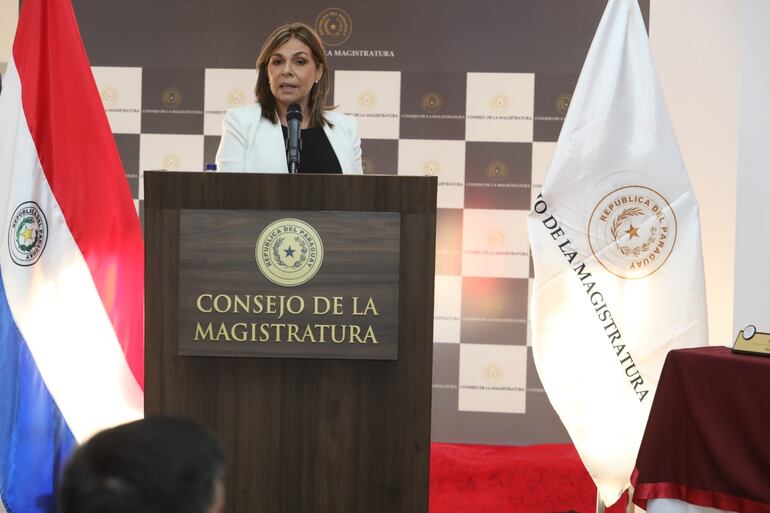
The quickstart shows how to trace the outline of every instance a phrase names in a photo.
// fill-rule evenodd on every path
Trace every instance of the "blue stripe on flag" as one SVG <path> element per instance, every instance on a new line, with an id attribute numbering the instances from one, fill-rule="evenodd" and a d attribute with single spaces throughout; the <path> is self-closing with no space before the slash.
<path id="1" fill-rule="evenodd" d="M 15 323 L 8 304 L 2 278 L 0 274 L 0 499 L 9 513 L 53 513 L 55 487 L 65 459 L 76 445 L 76 441 L 48 390 L 25 342 Z M 45 322 L 45 312 L 40 312 L 40 322 Z"/>

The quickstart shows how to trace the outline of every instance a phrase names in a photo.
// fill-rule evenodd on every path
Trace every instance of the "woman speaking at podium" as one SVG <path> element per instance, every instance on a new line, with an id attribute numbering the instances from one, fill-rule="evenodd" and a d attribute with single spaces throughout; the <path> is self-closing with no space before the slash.
<path id="1" fill-rule="evenodd" d="M 216 158 L 218 170 L 228 172 L 253 172 L 272 173 L 289 171 L 288 160 L 292 160 L 292 167 L 300 172 L 362 174 L 361 148 L 355 120 L 349 116 L 330 111 L 325 102 L 330 88 L 329 73 L 324 48 L 319 35 L 304 23 L 292 23 L 277 28 L 266 40 L 257 59 L 256 103 L 228 110 L 224 119 L 222 137 Z M 290 132 L 299 133 L 301 153 L 289 147 Z"/>

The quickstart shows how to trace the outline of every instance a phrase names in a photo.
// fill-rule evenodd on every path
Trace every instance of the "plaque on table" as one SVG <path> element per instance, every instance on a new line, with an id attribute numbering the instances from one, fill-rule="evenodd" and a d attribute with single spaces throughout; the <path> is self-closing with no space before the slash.
<path id="1" fill-rule="evenodd" d="M 766 333 L 758 332 L 754 325 L 749 325 L 739 332 L 732 350 L 734 353 L 749 354 L 765 356 L 770 356 L 770 333 Z"/>

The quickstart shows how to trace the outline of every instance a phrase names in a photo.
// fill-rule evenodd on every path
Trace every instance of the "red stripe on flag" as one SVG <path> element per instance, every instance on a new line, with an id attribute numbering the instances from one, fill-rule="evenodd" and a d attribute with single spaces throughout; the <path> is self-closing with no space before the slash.
<path id="1" fill-rule="evenodd" d="M 66 220 L 67 224 L 89 267 L 96 286 L 134 376 L 143 389 L 143 244 L 141 230 L 123 168 L 85 51 L 70 0 L 25 0 L 22 5 L 13 51 L 14 61 L 21 79 L 23 107 L 44 173 Z"/>

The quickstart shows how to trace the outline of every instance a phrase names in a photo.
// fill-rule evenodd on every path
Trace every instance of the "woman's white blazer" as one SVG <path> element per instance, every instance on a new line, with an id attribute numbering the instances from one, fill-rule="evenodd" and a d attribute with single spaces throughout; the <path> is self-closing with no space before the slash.
<path id="1" fill-rule="evenodd" d="M 217 170 L 226 172 L 287 173 L 288 169 L 284 140 L 280 123 L 274 124 L 261 116 L 261 107 L 257 103 L 227 110 L 223 124 L 223 132 L 216 158 Z M 328 111 L 324 114 L 333 127 L 325 126 L 324 130 L 344 174 L 362 174 L 361 145 L 356 123 L 352 117 L 339 113 Z"/>

